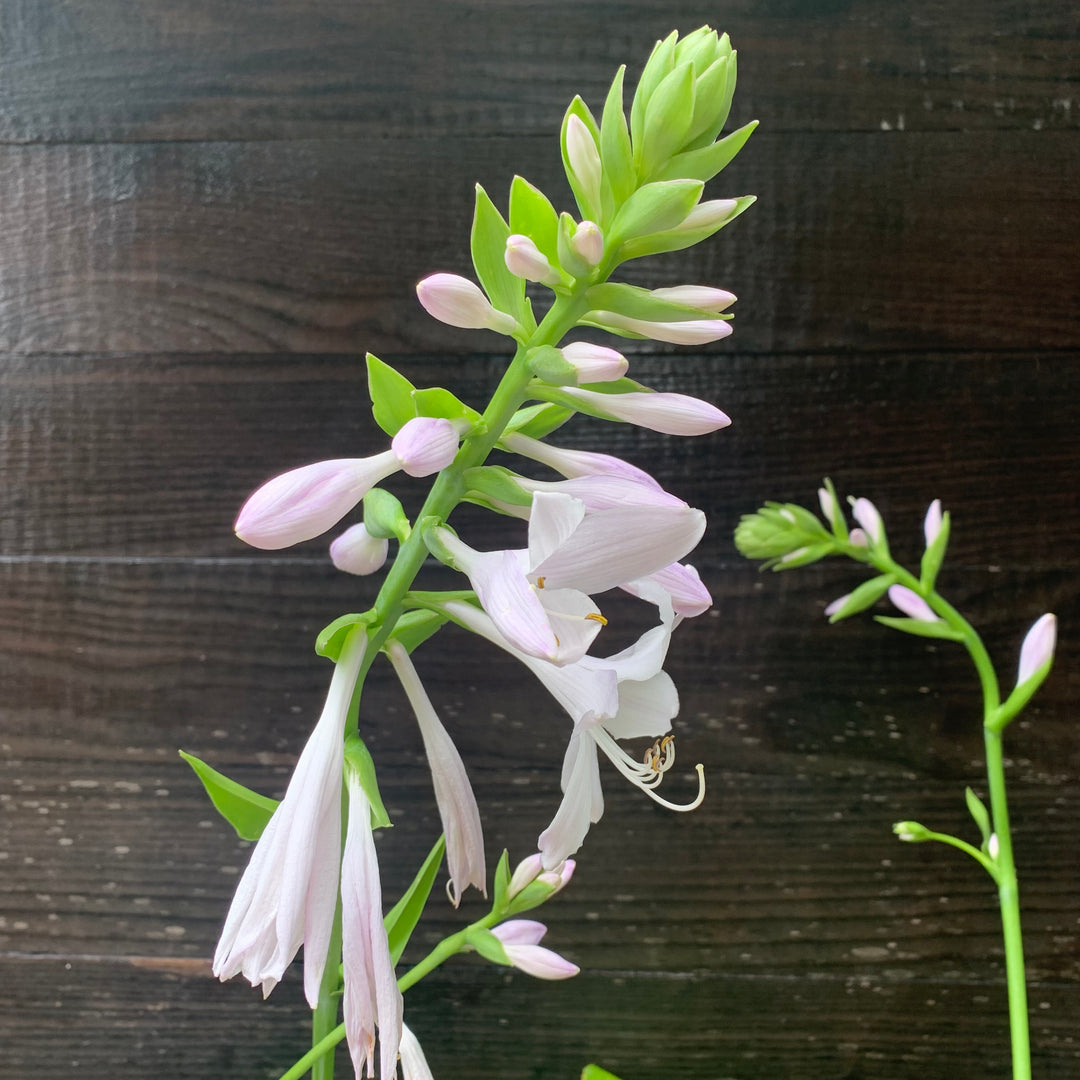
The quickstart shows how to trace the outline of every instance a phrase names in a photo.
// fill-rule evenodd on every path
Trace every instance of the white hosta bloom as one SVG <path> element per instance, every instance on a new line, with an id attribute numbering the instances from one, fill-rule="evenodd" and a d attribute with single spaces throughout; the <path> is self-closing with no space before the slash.
<path id="1" fill-rule="evenodd" d="M 455 621 L 509 652 L 529 668 L 569 715 L 575 725 L 563 763 L 562 778 L 564 797 L 555 818 L 538 840 L 544 868 L 555 869 L 580 847 L 591 824 L 598 821 L 604 809 L 596 750 L 602 750 L 622 774 L 660 804 L 674 810 L 693 809 L 703 798 L 703 780 L 696 801 L 686 806 L 672 804 L 653 791 L 674 762 L 674 740 L 669 736 L 671 721 L 678 713 L 678 694 L 670 677 L 662 670 L 672 630 L 679 620 L 657 589 L 662 623 L 641 636 L 635 644 L 610 658 L 583 657 L 575 663 L 558 667 L 516 649 L 484 611 L 462 601 L 448 601 L 439 608 Z M 634 761 L 615 740 L 642 737 L 658 738 L 643 762 Z"/>
<path id="2" fill-rule="evenodd" d="M 399 1049 L 402 1076 L 404 1080 L 434 1080 L 419 1042 L 408 1026 L 403 1024 Z"/>
<path id="3" fill-rule="evenodd" d="M 501 448 L 546 465 L 567 478 L 607 475 L 622 477 L 659 489 L 661 485 L 647 472 L 617 457 L 601 453 L 557 447 L 540 440 L 518 433 L 505 433 L 500 440 Z"/>
<path id="4" fill-rule="evenodd" d="M 449 325 L 461 328 L 490 329 L 505 335 L 511 335 L 519 329 L 516 320 L 510 315 L 495 309 L 479 287 L 473 282 L 459 275 L 439 273 L 424 278 L 416 286 L 417 296 L 425 310 L 436 319 Z"/>
<path id="5" fill-rule="evenodd" d="M 323 712 L 298 761 L 284 797 L 263 832 L 237 888 L 214 956 L 213 971 L 223 981 L 241 972 L 253 986 L 261 984 L 265 997 L 273 988 L 304 943 L 304 991 L 310 1007 L 317 1007 L 337 899 L 340 855 L 341 785 L 344 755 L 343 736 L 347 712 L 367 641 L 363 632 L 353 631 L 340 654 Z"/>
<path id="6" fill-rule="evenodd" d="M 539 492 L 533 496 L 527 550 L 475 552 L 444 527 L 434 530 L 434 538 L 455 567 L 468 575 L 482 605 L 508 640 L 525 653 L 560 665 L 581 659 L 605 621 L 589 596 L 654 572 L 686 555 L 696 545 L 704 530 L 705 518 L 699 510 L 683 506 L 626 506 L 589 513 L 583 501 L 564 494 Z"/>
<path id="7" fill-rule="evenodd" d="M 540 492 L 568 495 L 581 500 L 589 512 L 611 509 L 622 506 L 686 508 L 689 504 L 657 486 L 643 484 L 634 479 L 608 475 L 596 475 L 557 481 L 540 481 L 522 477 L 517 480 L 519 487 L 534 494 Z M 530 508 L 525 506 L 523 516 L 530 517 Z"/>
<path id="8" fill-rule="evenodd" d="M 914 620 L 931 623 L 942 620 L 934 613 L 925 600 L 912 590 L 902 585 L 894 584 L 888 588 L 888 597 L 895 607 Z M 832 614 L 828 607 L 825 614 Z"/>
<path id="9" fill-rule="evenodd" d="M 454 906 L 458 906 L 461 895 L 470 884 L 486 895 L 486 871 L 481 820 L 475 797 L 463 762 L 452 740 L 436 714 L 406 649 L 399 642 L 391 641 L 385 650 L 405 691 L 416 717 L 431 770 L 434 790 L 445 837 L 450 879 L 448 893 Z"/>
<path id="10" fill-rule="evenodd" d="M 458 435 L 451 422 L 445 419 L 415 418 L 403 425 L 393 440 L 391 449 L 366 458 L 328 460 L 301 467 L 276 476 L 256 490 L 242 506 L 234 527 L 237 536 L 249 545 L 266 550 L 280 549 L 318 536 L 333 526 L 358 503 L 368 491 L 389 475 L 403 469 L 413 476 L 425 476 L 440 470 L 451 462 L 457 451 Z"/>
<path id="11" fill-rule="evenodd" d="M 674 435 L 699 435 L 708 433 L 730 425 L 730 418 L 708 402 L 689 396 L 676 393 L 635 391 L 626 393 L 610 394 L 574 387 L 561 387 L 560 394 L 584 405 L 608 419 L 630 423 L 663 433 Z"/>
<path id="12" fill-rule="evenodd" d="M 517 919 L 503 923 L 491 931 L 502 943 L 507 957 L 513 966 L 537 978 L 549 980 L 558 980 L 571 977 L 579 973 L 579 968 L 558 954 L 538 944 L 546 933 L 546 926 L 533 920 Z"/>
<path id="13" fill-rule="evenodd" d="M 372 831 L 370 802 L 356 771 L 351 767 L 345 770 L 349 800 L 348 827 L 341 869 L 342 931 L 342 953 L 344 982 L 343 1011 L 349 1048 L 357 1080 L 365 1074 L 375 1077 L 373 1063 L 376 1028 L 380 1045 L 379 1080 L 394 1080 L 402 1025 L 403 999 L 397 983 L 383 919 L 380 875 Z"/>

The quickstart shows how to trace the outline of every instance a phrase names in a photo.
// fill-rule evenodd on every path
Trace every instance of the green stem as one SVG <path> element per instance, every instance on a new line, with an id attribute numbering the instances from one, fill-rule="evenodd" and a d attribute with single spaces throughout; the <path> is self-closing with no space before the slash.
<path id="1" fill-rule="evenodd" d="M 322 1043 L 337 1023 L 338 1006 L 340 997 L 338 990 L 338 970 L 341 954 L 342 910 L 340 896 L 336 907 L 331 938 L 317 1005 L 312 1015 L 312 1041 L 313 1049 Z M 334 1054 L 324 1055 L 320 1054 L 314 1061 L 312 1069 L 312 1080 L 333 1080 L 334 1066 Z"/>

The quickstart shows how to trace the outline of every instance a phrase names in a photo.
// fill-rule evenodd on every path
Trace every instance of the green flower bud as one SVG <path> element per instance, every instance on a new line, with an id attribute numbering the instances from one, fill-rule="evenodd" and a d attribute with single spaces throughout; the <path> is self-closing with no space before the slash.
<path id="1" fill-rule="evenodd" d="M 401 503 L 394 495 L 380 488 L 373 488 L 363 497 L 364 524 L 369 535 L 379 539 L 397 539 L 402 542 L 406 540 L 411 530 L 410 524 Z"/>
<path id="2" fill-rule="evenodd" d="M 920 842 L 927 841 L 933 838 L 929 830 L 920 823 L 913 821 L 904 821 L 896 823 L 893 827 L 894 834 L 903 842 Z"/>
<path id="3" fill-rule="evenodd" d="M 835 547 L 834 538 L 826 531 L 817 517 L 805 509 L 794 504 L 769 503 L 756 513 L 742 516 L 735 532 L 735 545 L 746 558 L 771 560 L 768 564 L 780 568 L 789 568 L 815 561 L 831 553 Z"/>

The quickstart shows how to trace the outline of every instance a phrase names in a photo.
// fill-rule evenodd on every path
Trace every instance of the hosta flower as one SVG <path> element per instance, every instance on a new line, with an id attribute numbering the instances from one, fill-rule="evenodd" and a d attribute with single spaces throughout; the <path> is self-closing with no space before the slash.
<path id="1" fill-rule="evenodd" d="M 701 511 L 687 507 L 621 507 L 588 514 L 582 501 L 567 495 L 540 492 L 533 496 L 528 550 L 475 552 L 444 527 L 434 530 L 433 540 L 455 567 L 468 575 L 480 601 L 507 640 L 527 654 L 559 664 L 571 663 L 583 656 L 605 621 L 588 595 L 632 581 L 678 560 L 695 546 L 704 531 L 705 519 Z"/>
<path id="2" fill-rule="evenodd" d="M 675 563 L 636 581 L 622 584 L 621 588 L 632 595 L 657 603 L 656 589 L 662 590 L 668 597 L 676 615 L 691 618 L 701 615 L 712 606 L 712 597 L 701 581 L 700 576 L 694 567 L 688 564 Z"/>
<path id="3" fill-rule="evenodd" d="M 737 297 L 729 291 L 705 286 L 691 285 L 682 285 L 651 290 L 653 296 L 661 299 L 691 307 L 710 313 L 720 313 L 737 301 Z"/>
<path id="4" fill-rule="evenodd" d="M 660 489 L 660 484 L 648 473 L 626 461 L 608 454 L 557 447 L 543 441 L 518 433 L 505 433 L 499 441 L 503 449 L 546 465 L 568 478 L 602 475 L 615 475 Z"/>
<path id="5" fill-rule="evenodd" d="M 566 860 L 551 870 L 545 870 L 541 853 L 535 853 L 520 862 L 513 872 L 506 891 L 507 900 L 512 900 L 526 888 L 535 882 L 539 882 L 551 889 L 551 896 L 565 887 L 573 876 L 576 863 L 571 859 Z"/>
<path id="6" fill-rule="evenodd" d="M 349 766 L 346 771 L 349 804 L 347 836 L 341 865 L 342 953 L 344 982 L 343 1009 L 347 1038 L 357 1080 L 363 1075 L 375 1076 L 373 1062 L 376 1027 L 380 1045 L 379 1080 L 394 1080 L 402 1027 L 403 999 L 397 983 L 383 919 L 380 877 L 371 824 L 371 805 L 356 770 Z"/>
<path id="7" fill-rule="evenodd" d="M 402 1076 L 404 1080 L 434 1080 L 419 1042 L 408 1026 L 403 1024 L 399 1049 Z"/>
<path id="8" fill-rule="evenodd" d="M 924 534 L 926 546 L 930 547 L 939 536 L 943 525 L 943 518 L 942 505 L 940 499 L 934 499 L 927 510 L 924 522 Z"/>
<path id="9" fill-rule="evenodd" d="M 362 522 L 349 528 L 332 542 L 329 549 L 331 559 L 335 567 L 341 571 L 361 576 L 368 575 L 377 571 L 384 565 L 388 554 L 388 541 L 382 538 L 372 537 Z"/>
<path id="10" fill-rule="evenodd" d="M 495 309 L 479 287 L 473 282 L 461 276 L 444 273 L 438 273 L 425 278 L 416 285 L 418 299 L 427 312 L 439 321 L 460 328 L 490 329 L 505 335 L 512 335 L 518 328 L 516 320 L 510 315 Z"/>
<path id="11" fill-rule="evenodd" d="M 929 623 L 942 621 L 939 617 L 934 613 L 925 600 L 912 590 L 902 585 L 894 584 L 888 588 L 888 596 L 893 605 L 906 615 L 915 620 Z M 826 614 L 833 614 L 827 608 Z"/>
<path id="12" fill-rule="evenodd" d="M 316 537 L 330 528 L 359 503 L 366 493 L 384 478 L 402 469 L 414 476 L 425 476 L 439 471 L 453 460 L 458 446 L 458 435 L 452 423 L 446 419 L 414 418 L 403 425 L 395 437 L 389 450 L 366 458 L 328 460 L 297 468 L 271 479 L 250 496 L 240 511 L 234 527 L 237 537 L 255 547 L 268 550 L 284 548 Z"/>
<path id="13" fill-rule="evenodd" d="M 341 652 L 321 717 L 300 756 L 285 795 L 262 834 L 238 886 L 214 956 L 213 971 L 223 981 L 239 973 L 269 994 L 300 948 L 304 944 L 304 992 L 311 1008 L 317 1005 L 336 906 L 340 855 L 341 783 L 344 754 L 343 737 L 346 715 L 366 644 L 365 634 L 354 631 Z"/>
<path id="14" fill-rule="evenodd" d="M 690 396 L 674 393 L 658 393 L 639 391 L 617 394 L 609 394 L 576 387 L 562 387 L 559 394 L 587 406 L 588 411 L 597 413 L 608 419 L 630 423 L 663 433 L 675 435 L 701 435 L 726 427 L 731 423 L 730 418 L 709 403 Z"/>
<path id="15" fill-rule="evenodd" d="M 504 258 L 507 269 L 516 276 L 529 281 L 552 285 L 561 281 L 560 274 L 551 265 L 546 257 L 539 249 L 533 240 L 527 236 L 519 234 L 512 234 L 507 239 Z"/>
<path id="16" fill-rule="evenodd" d="M 597 223 L 587 220 L 582 220 L 577 226 L 570 240 L 570 248 L 590 267 L 596 267 L 603 257 L 604 245 L 603 235 Z"/>
<path id="17" fill-rule="evenodd" d="M 1018 686 L 1037 673 L 1053 659 L 1056 643 L 1056 616 L 1048 613 L 1039 618 L 1029 630 L 1022 645 L 1017 680 Z"/>
<path id="18" fill-rule="evenodd" d="M 538 944 L 547 932 L 546 926 L 533 920 L 518 919 L 506 922 L 494 928 L 492 932 L 501 942 L 507 957 L 513 966 L 534 977 L 549 980 L 558 980 L 571 977 L 579 973 L 580 968 L 556 953 Z"/>
<path id="19" fill-rule="evenodd" d="M 691 345 L 709 343 L 729 336 L 733 330 L 730 321 L 723 319 L 692 319 L 681 321 L 667 321 L 663 322 L 638 319 L 615 312 L 599 310 L 588 313 L 589 322 L 606 329 L 617 331 L 627 331 L 645 338 L 681 345 Z"/>
<path id="20" fill-rule="evenodd" d="M 450 898 L 456 908 L 464 890 L 471 884 L 486 894 L 486 877 L 482 827 L 477 803 L 462 760 L 452 740 L 437 716 L 406 650 L 399 642 L 390 642 L 385 650 L 401 682 L 417 719 L 431 771 L 435 793 L 446 841 L 447 860 L 450 874 Z"/>

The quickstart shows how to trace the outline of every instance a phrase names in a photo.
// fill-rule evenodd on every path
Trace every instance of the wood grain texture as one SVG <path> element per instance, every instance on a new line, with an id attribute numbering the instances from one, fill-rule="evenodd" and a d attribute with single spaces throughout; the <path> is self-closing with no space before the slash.
<path id="1" fill-rule="evenodd" d="M 916 0 L 889 8 L 868 0 L 821 3 L 814 0 L 737 0 L 723 6 L 690 0 L 669 11 L 647 0 L 524 2 L 517 0 L 454 0 L 405 8 L 388 0 L 244 3 L 240 0 L 102 0 L 90 5 L 73 0 L 8 0 L 0 22 L 4 46 L 0 136 L 10 141 L 233 140 L 366 136 L 406 138 L 464 132 L 481 135 L 554 131 L 575 92 L 598 106 L 619 63 L 629 63 L 631 87 L 653 41 L 678 25 L 685 33 L 706 21 L 729 33 L 740 52 L 739 117 L 758 117 L 771 131 L 938 130 L 1075 128 L 1080 117 L 1074 75 L 1080 27 L 1076 11 L 1052 0 L 1012 7 L 987 0 Z"/>
<path id="2" fill-rule="evenodd" d="M 552 137 L 487 140 L 471 136 L 453 139 L 9 147 L 0 149 L 5 257 L 0 273 L 0 349 L 14 353 L 301 351 L 339 352 L 488 351 L 504 347 L 489 332 L 449 330 L 424 314 L 413 294 L 416 280 L 436 270 L 471 273 L 466 249 L 475 180 L 481 180 L 501 201 L 514 170 L 527 175 L 564 207 L 569 201 Z M 697 280 L 728 287 L 740 296 L 737 347 L 751 351 L 933 348 L 1069 348 L 1077 336 L 1074 280 L 1066 271 L 1080 239 L 1076 189 L 1066 181 L 1080 167 L 1080 135 L 1070 132 L 1018 133 L 847 135 L 757 135 L 725 175 L 722 194 L 757 193 L 761 201 L 727 229 L 689 254 L 627 267 L 627 279 L 658 285 Z"/>
<path id="3" fill-rule="evenodd" d="M 731 428 L 705 438 L 675 439 L 634 427 L 579 418 L 559 431 L 557 443 L 618 454 L 649 468 L 663 484 L 710 515 L 710 532 L 695 557 L 711 565 L 734 556 L 730 535 L 740 515 L 756 508 L 765 495 L 812 505 L 820 478 L 829 473 L 846 492 L 878 499 L 898 544 L 914 558 L 921 517 L 930 496 L 940 497 L 955 516 L 952 558 L 961 563 L 1071 565 L 1080 528 L 1080 503 L 1067 479 L 1080 466 L 1080 370 L 1071 354 L 1038 353 L 758 356 L 734 351 L 725 343 L 709 353 L 634 354 L 634 375 L 660 390 L 695 394 L 716 401 L 734 419 Z M 229 528 L 243 499 L 268 476 L 311 461 L 379 452 L 386 438 L 371 420 L 363 362 L 354 357 L 249 355 L 171 356 L 9 356 L 0 379 L 0 456 L 5 482 L 0 488 L 0 551 L 7 555 L 265 557 L 238 543 Z M 506 360 L 469 354 L 450 364 L 438 355 L 404 357 L 399 366 L 419 385 L 447 385 L 468 402 L 480 406 Z M 457 518 L 478 547 L 522 544 L 522 526 L 463 507 Z M 399 475 L 384 482 L 416 510 L 429 484 Z M 279 556 L 324 557 L 325 538 Z M 500 461 L 529 470 L 529 463 L 499 455 Z"/>

